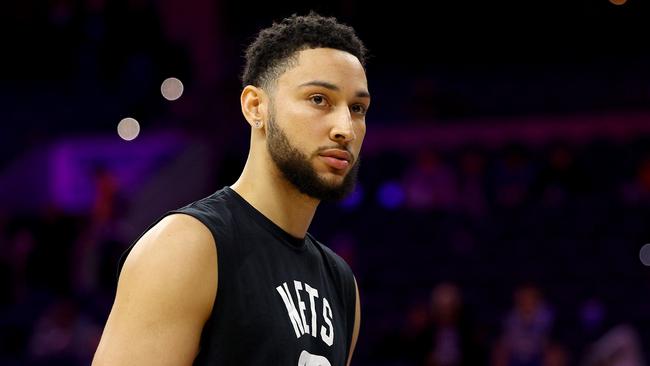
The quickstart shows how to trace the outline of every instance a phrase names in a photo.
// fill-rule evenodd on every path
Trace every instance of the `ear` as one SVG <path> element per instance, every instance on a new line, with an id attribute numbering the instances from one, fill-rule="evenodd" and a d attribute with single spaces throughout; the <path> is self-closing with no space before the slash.
<path id="1" fill-rule="evenodd" d="M 255 122 L 260 121 L 265 124 L 267 115 L 269 99 L 268 98 L 268 94 L 262 89 L 252 85 L 247 85 L 243 90 L 240 97 L 240 101 L 243 115 L 251 126 L 251 127 L 255 127 Z"/>

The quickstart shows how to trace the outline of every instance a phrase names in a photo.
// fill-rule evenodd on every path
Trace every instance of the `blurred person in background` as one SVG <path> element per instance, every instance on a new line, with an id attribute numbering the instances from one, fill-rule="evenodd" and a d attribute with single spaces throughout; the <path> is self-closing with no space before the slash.
<path id="1" fill-rule="evenodd" d="M 520 209 L 525 206 L 529 199 L 532 186 L 536 176 L 536 172 L 534 161 L 530 158 L 529 153 L 526 148 L 517 144 L 514 144 L 505 148 L 502 155 L 497 162 L 493 174 L 494 203 L 499 209 L 513 210 Z"/>
<path id="2" fill-rule="evenodd" d="M 459 161 L 458 193 L 458 203 L 461 213 L 478 220 L 483 218 L 487 212 L 487 199 L 485 189 L 485 176 L 487 168 L 486 156 L 479 151 L 470 149 L 463 151 Z"/>
<path id="3" fill-rule="evenodd" d="M 475 322 L 471 313 L 461 294 L 461 290 L 454 282 L 442 282 L 433 288 L 428 301 L 419 301 L 411 305 L 407 311 L 401 328 L 388 334 L 375 345 L 377 361 L 390 361 L 397 365 L 440 366 L 478 366 L 487 364 L 488 354 L 484 341 L 485 335 Z"/>
<path id="4" fill-rule="evenodd" d="M 580 323 L 581 343 L 577 346 L 581 353 L 579 360 L 581 366 L 642 366 L 646 365 L 642 352 L 640 336 L 634 327 L 626 323 L 613 321 L 609 315 L 605 305 L 599 298 L 590 298 L 585 301 L 580 308 L 579 317 Z"/>
<path id="5" fill-rule="evenodd" d="M 539 288 L 533 284 L 526 284 L 517 288 L 514 295 L 514 306 L 505 319 L 503 332 L 493 351 L 493 366 L 536 366 L 565 365 L 565 357 L 562 347 L 552 342 L 551 334 L 554 322 L 554 315 L 544 298 Z"/>
<path id="6" fill-rule="evenodd" d="M 624 183 L 621 188 L 623 200 L 629 205 L 634 206 L 647 207 L 650 203 L 650 155 L 641 158 L 636 169 L 635 175 L 631 180 Z"/>
<path id="7" fill-rule="evenodd" d="M 451 168 L 438 153 L 427 150 L 422 150 L 417 155 L 415 159 L 404 176 L 404 187 L 406 198 L 406 204 L 408 208 L 421 211 L 428 211 L 432 210 L 444 212 L 449 212 L 457 203 L 456 179 Z"/>
<path id="8" fill-rule="evenodd" d="M 461 291 L 455 283 L 443 282 L 434 288 L 431 295 L 430 314 L 429 322 L 423 331 L 418 335 L 417 339 L 423 356 L 420 364 L 428 366 L 449 366 L 478 365 L 485 364 L 486 353 L 481 344 L 480 336 L 463 300 Z"/>
<path id="9" fill-rule="evenodd" d="M 581 366 L 646 366 L 642 353 L 640 340 L 638 334 L 634 328 L 627 324 L 621 324 L 611 329 L 590 346 L 582 361 Z"/>

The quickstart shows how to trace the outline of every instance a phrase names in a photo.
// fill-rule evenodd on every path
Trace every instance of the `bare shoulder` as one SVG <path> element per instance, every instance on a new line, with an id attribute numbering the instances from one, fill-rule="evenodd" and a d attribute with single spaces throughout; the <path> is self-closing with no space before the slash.
<path id="1" fill-rule="evenodd" d="M 208 228 L 195 218 L 185 214 L 173 214 L 164 218 L 147 232 L 142 237 L 135 245 L 125 261 L 119 281 L 133 282 L 136 286 L 141 280 L 147 281 L 146 286 L 162 286 L 161 290 L 167 293 L 172 292 L 182 293 L 190 291 L 196 295 L 202 294 L 198 290 L 209 290 L 204 287 L 209 281 L 212 274 L 216 275 L 216 248 L 213 237 Z"/>
<path id="2" fill-rule="evenodd" d="M 211 309 L 216 289 L 217 258 L 216 247 L 213 236 L 207 227 L 194 217 L 183 214 L 173 214 L 164 218 L 147 232 L 142 237 L 135 245 L 125 261 L 120 278 L 122 283 L 118 284 L 118 297 L 120 288 L 132 287 L 139 290 L 153 292 L 161 297 L 173 301 L 180 298 L 195 304 L 196 310 L 205 315 L 210 315 L 206 311 Z"/>
<path id="3" fill-rule="evenodd" d="M 127 257 L 121 272 L 115 300 L 95 356 L 94 364 L 160 364 L 187 364 L 196 356 L 202 328 L 211 313 L 217 289 L 217 252 L 214 238 L 208 228 L 195 218 L 182 214 L 174 214 L 164 218 L 140 238 Z"/>
<path id="4" fill-rule="evenodd" d="M 148 266 L 167 265 L 176 265 L 181 260 L 192 260 L 210 264 L 209 256 L 215 259 L 216 254 L 214 238 L 208 228 L 197 219 L 189 215 L 181 214 L 172 214 L 164 218 L 143 235 L 130 252 L 125 262 L 123 271 L 132 270 L 140 265 Z"/>

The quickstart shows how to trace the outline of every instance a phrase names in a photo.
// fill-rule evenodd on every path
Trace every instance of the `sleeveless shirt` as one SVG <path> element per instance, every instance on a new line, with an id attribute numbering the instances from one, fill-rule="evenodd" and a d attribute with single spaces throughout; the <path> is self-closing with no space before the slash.
<path id="1" fill-rule="evenodd" d="M 179 209 L 167 212 L 150 225 L 145 232 L 167 215 L 177 213 L 190 215 L 206 226 L 213 235 L 217 251 L 218 284 L 213 310 L 202 331 L 199 351 L 193 365 L 291 365 L 310 366 L 345 365 L 348 357 L 355 317 L 356 290 L 352 271 L 345 261 L 308 233 L 303 239 L 294 237 L 275 224 L 229 187 L 225 186 L 211 195 Z M 120 269 L 136 240 L 122 256 L 119 265 Z"/>

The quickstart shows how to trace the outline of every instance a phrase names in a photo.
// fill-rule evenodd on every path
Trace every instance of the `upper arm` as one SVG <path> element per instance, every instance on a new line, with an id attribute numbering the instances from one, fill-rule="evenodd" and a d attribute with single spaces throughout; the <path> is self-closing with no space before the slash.
<path id="1" fill-rule="evenodd" d="M 212 310 L 217 289 L 217 255 L 214 239 L 207 227 L 191 216 L 175 214 L 164 218 L 140 239 L 129 254 L 121 271 L 114 303 L 93 361 L 93 365 L 172 365 L 191 364 L 197 353 L 202 329 Z"/>
<path id="2" fill-rule="evenodd" d="M 355 317 L 352 337 L 347 364 L 349 366 L 351 362 L 352 357 L 356 344 L 359 332 L 360 326 L 360 303 L 358 286 L 355 278 L 354 280 L 356 292 L 355 311 Z"/>

